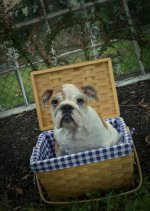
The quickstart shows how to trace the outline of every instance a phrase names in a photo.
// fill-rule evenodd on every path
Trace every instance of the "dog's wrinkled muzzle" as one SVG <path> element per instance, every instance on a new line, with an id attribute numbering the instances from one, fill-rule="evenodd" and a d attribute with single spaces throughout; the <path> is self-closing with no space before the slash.
<path id="1" fill-rule="evenodd" d="M 69 124 L 70 122 L 74 122 L 72 117 L 73 111 L 74 108 L 70 105 L 66 104 L 62 106 L 60 110 L 61 110 L 62 114 L 61 124 L 60 122 L 61 125 L 64 123 L 68 124 L 67 123 Z"/>
<path id="2" fill-rule="evenodd" d="M 67 126 L 65 125 L 70 125 L 72 124 L 79 127 L 81 126 L 81 123 L 83 119 L 83 115 L 78 106 L 74 103 L 70 101 L 63 101 L 63 102 L 59 104 L 58 108 L 56 110 L 54 115 L 55 119 L 55 122 L 57 126 L 57 128 L 63 127 L 64 125 Z M 80 118 L 80 122 L 79 120 Z"/>

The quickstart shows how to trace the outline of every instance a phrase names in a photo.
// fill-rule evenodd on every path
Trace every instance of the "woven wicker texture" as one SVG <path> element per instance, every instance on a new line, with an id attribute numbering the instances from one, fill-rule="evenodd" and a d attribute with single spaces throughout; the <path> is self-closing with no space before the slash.
<path id="1" fill-rule="evenodd" d="M 40 127 L 41 130 L 47 130 L 53 128 L 53 124 L 50 115 L 50 109 L 48 104 L 45 108 L 42 104 L 42 97 L 43 92 L 47 89 L 54 89 L 58 88 L 63 84 L 68 83 L 72 83 L 80 87 L 84 85 L 93 85 L 97 91 L 99 96 L 100 100 L 99 102 L 93 102 L 91 106 L 100 114 L 105 118 L 118 117 L 120 115 L 113 73 L 111 59 L 107 58 L 94 61 L 59 67 L 49 69 L 35 72 L 32 72 L 31 77 L 35 100 L 37 113 Z M 81 195 L 83 193 L 98 189 L 104 190 L 124 186 L 133 183 L 134 158 L 133 153 L 130 155 L 121 157 L 81 166 L 73 167 L 65 169 L 51 171 L 39 173 L 36 174 L 37 182 L 39 190 L 40 195 L 43 201 L 47 203 L 52 203 L 57 204 L 60 202 L 53 202 L 45 200 L 43 194 L 40 184 L 40 182 L 50 198 L 57 197 L 72 197 Z"/>
<path id="2" fill-rule="evenodd" d="M 92 191 L 96 189 L 107 190 L 105 189 L 115 188 L 127 185 L 133 183 L 133 164 L 134 160 L 133 157 L 133 153 L 130 155 L 117 158 L 101 162 L 71 168 L 54 171 L 45 172 L 39 173 L 37 175 L 47 193 L 50 198 L 55 196 L 60 197 L 71 197 L 78 196 L 83 193 Z"/>
<path id="3" fill-rule="evenodd" d="M 34 94 L 36 104 L 36 108 L 39 121 L 40 129 L 43 130 L 47 130 L 54 127 L 50 116 L 50 112 L 49 105 L 43 106 L 42 101 L 42 95 L 45 90 L 50 89 L 54 90 L 55 89 L 66 83 L 71 83 L 76 85 L 80 87 L 84 85 L 93 85 L 97 91 L 98 95 L 100 98 L 99 102 L 94 101 L 91 105 L 95 110 L 105 118 L 116 117 L 120 115 L 119 110 L 118 101 L 115 86 L 112 68 L 111 59 L 102 59 L 94 61 L 88 62 L 84 62 L 77 64 L 60 67 L 52 68 L 51 69 L 34 72 L 32 72 L 31 77 Z"/>

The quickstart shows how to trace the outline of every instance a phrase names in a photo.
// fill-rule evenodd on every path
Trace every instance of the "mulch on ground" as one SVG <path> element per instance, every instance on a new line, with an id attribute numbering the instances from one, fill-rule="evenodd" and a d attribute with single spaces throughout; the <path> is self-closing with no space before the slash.
<path id="1" fill-rule="evenodd" d="M 41 133 L 38 126 L 38 122 L 36 112 L 35 110 L 27 112 L 20 114 L 11 116 L 0 120 L 0 186 L 0 194 L 4 200 L 8 200 L 11 205 L 16 207 L 23 203 L 30 202 L 39 202 L 39 196 L 36 185 L 34 183 L 34 176 L 30 169 L 29 161 L 32 151 L 32 149 L 36 142 L 38 135 Z M 135 128 L 135 132 L 133 136 L 133 139 L 139 156 L 142 169 L 143 175 L 146 176 L 150 175 L 150 81 L 144 81 L 146 82 L 141 82 L 124 87 L 117 88 L 119 103 L 120 105 L 121 117 L 123 117 L 127 125 L 131 128 Z"/>

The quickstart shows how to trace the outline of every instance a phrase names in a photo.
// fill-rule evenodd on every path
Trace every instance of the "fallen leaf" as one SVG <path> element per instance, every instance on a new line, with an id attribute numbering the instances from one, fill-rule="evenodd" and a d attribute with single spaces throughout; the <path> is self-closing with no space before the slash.
<path id="1" fill-rule="evenodd" d="M 150 107 L 150 105 L 148 104 L 139 104 L 141 107 L 146 108 Z"/>
<path id="2" fill-rule="evenodd" d="M 133 94 L 137 93 L 134 91 L 129 92 L 132 94 Z"/>
<path id="3" fill-rule="evenodd" d="M 18 194 L 23 195 L 24 194 L 22 189 L 21 188 L 17 188 L 15 189 Z"/>
<path id="4" fill-rule="evenodd" d="M 24 176 L 20 179 L 24 180 L 28 180 L 26 179 L 30 176 L 28 174 Z"/>
<path id="5" fill-rule="evenodd" d="M 139 105 L 143 103 L 144 101 L 144 97 L 139 103 Z"/>
<path id="6" fill-rule="evenodd" d="M 8 184 L 7 187 L 9 190 L 11 188 L 11 184 Z"/>
<path id="7" fill-rule="evenodd" d="M 150 135 L 148 135 L 145 140 L 146 143 L 149 144 L 150 144 Z"/>
<path id="8" fill-rule="evenodd" d="M 128 98 L 127 100 L 124 100 L 120 103 L 124 105 L 128 103 L 129 102 Z"/>
<path id="9" fill-rule="evenodd" d="M 16 211 L 21 209 L 21 206 L 17 206 L 19 207 L 15 207 L 14 210 Z"/>

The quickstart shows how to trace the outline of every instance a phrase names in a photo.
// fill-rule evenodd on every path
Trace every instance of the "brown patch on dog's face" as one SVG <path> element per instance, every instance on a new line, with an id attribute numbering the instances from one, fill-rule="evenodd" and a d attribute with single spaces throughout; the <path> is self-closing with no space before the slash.
<path id="1" fill-rule="evenodd" d="M 61 89 L 59 88 L 58 88 L 54 90 L 50 100 L 50 103 L 53 110 L 55 110 L 58 105 L 63 101 L 63 94 Z"/>
<path id="2" fill-rule="evenodd" d="M 49 102 L 49 99 L 53 110 L 63 101 L 71 101 L 78 105 L 79 107 L 84 106 L 82 107 L 86 107 L 89 101 L 94 100 L 92 99 L 98 100 L 98 97 L 95 88 L 89 85 L 84 86 L 80 88 L 78 88 L 75 86 L 71 84 L 65 84 L 60 88 L 58 87 L 53 90 L 47 90 L 43 93 L 42 97 L 43 101 L 44 104 Z"/>
<path id="3" fill-rule="evenodd" d="M 99 98 L 97 94 L 96 90 L 93 86 L 89 85 L 84 85 L 86 86 L 82 86 L 81 89 L 84 94 L 86 97 L 88 101 L 90 101 L 94 100 L 99 101 Z"/>
<path id="4" fill-rule="evenodd" d="M 55 102 L 58 101 L 58 103 L 63 99 L 62 94 L 62 90 L 59 88 L 55 88 L 54 90 L 50 90 L 50 89 L 45 90 L 43 94 L 42 95 L 42 100 L 43 104 L 48 104 L 50 101 L 51 106 L 53 101 L 54 101 L 54 104 L 58 104 Z M 56 105 L 54 106 L 52 107 L 54 107 L 58 106 Z"/>
<path id="5" fill-rule="evenodd" d="M 60 88 L 55 88 L 55 90 L 46 90 L 43 94 L 43 102 L 50 102 L 51 108 L 50 107 L 51 111 L 52 118 L 57 128 L 64 127 L 82 127 L 84 123 L 84 118 L 86 115 L 88 102 L 94 99 L 96 100 L 97 98 L 96 91 L 93 87 L 88 85 L 81 88 L 79 88 L 72 84 L 65 84 Z"/>
<path id="6" fill-rule="evenodd" d="M 66 84 L 62 86 L 60 90 L 60 87 L 59 89 L 55 89 L 51 97 L 50 102 L 53 109 L 54 110 L 60 103 L 64 101 L 65 102 L 67 103 L 68 102 L 78 105 L 79 107 L 83 107 L 87 106 L 87 99 L 84 94 L 82 90 L 71 84 Z"/>

